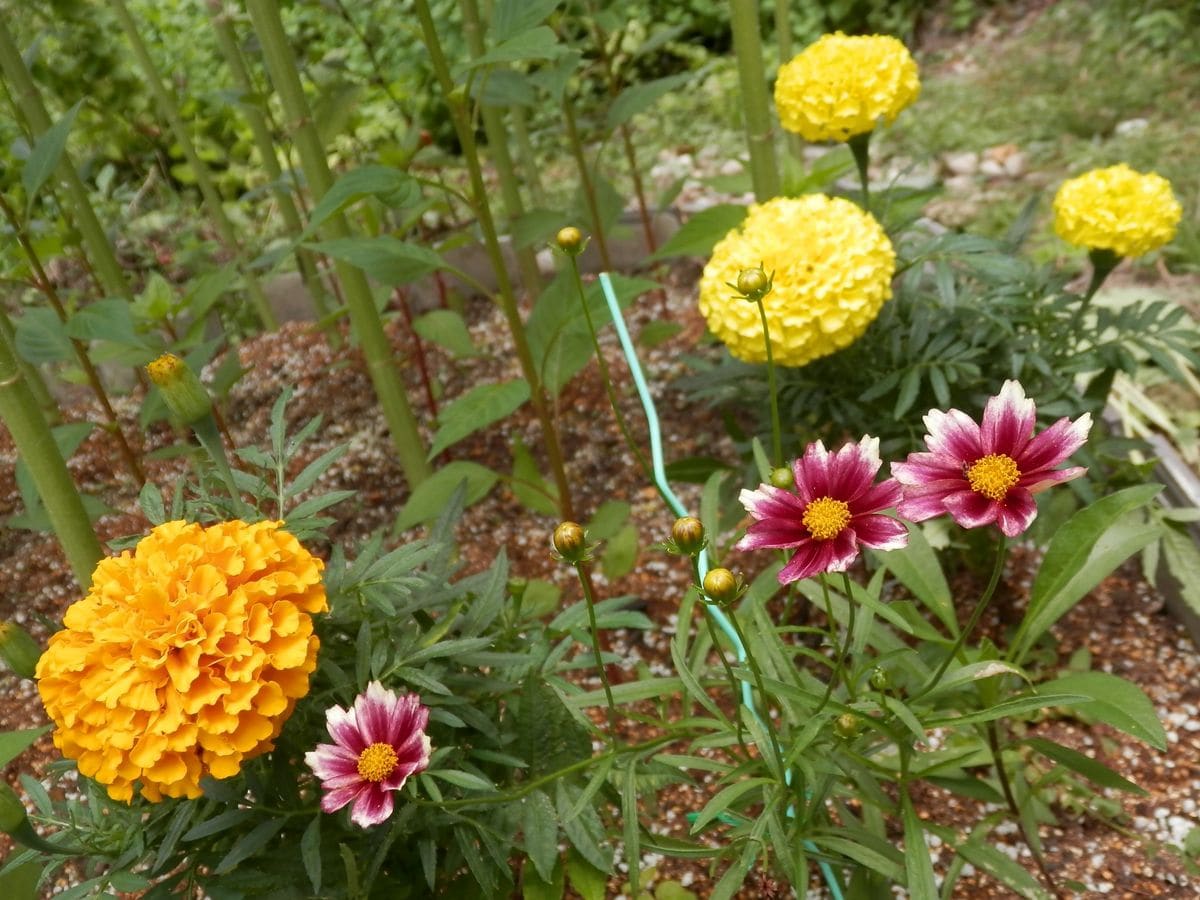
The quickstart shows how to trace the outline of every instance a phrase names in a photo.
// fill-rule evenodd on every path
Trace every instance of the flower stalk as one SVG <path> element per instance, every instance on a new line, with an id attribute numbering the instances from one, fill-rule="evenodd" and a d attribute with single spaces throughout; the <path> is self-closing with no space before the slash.
<path id="1" fill-rule="evenodd" d="M 610 271 L 614 268 L 605 235 L 604 224 L 600 214 L 598 200 L 594 182 L 587 161 L 584 146 L 579 132 L 572 102 L 564 97 L 562 104 L 563 119 L 569 146 L 579 172 L 581 186 L 591 223 L 592 231 L 604 269 Z"/>
<path id="2" fill-rule="evenodd" d="M 352 324 L 409 487 L 413 489 L 433 473 L 394 358 L 391 345 L 385 333 L 368 281 L 361 270 L 341 260 L 335 260 L 335 268 L 343 288 Z M 306 180 L 315 197 L 319 199 L 332 187 L 333 180 L 323 146 L 302 87 L 292 52 L 282 25 L 278 5 L 270 0 L 246 0 L 254 29 L 261 43 L 269 75 L 280 100 L 298 151 Z M 351 231 L 345 216 L 339 212 L 327 219 L 324 230 L 334 239 L 351 237 Z"/>
<path id="3" fill-rule="evenodd" d="M 768 102 L 757 0 L 729 0 L 734 49 L 737 60 L 753 186 L 757 200 L 761 203 L 780 194 L 780 182 L 774 142 L 774 131 Z"/>

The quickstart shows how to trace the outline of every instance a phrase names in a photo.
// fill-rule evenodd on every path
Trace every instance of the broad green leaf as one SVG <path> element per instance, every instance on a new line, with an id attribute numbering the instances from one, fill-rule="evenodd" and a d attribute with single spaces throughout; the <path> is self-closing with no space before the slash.
<path id="1" fill-rule="evenodd" d="M 15 346 L 19 355 L 28 362 L 37 365 L 75 359 L 75 353 L 65 326 L 53 311 L 44 307 L 33 307 L 26 310 L 15 322 Z"/>
<path id="2" fill-rule="evenodd" d="M 1041 636 L 1082 598 L 1122 562 L 1157 537 L 1157 529 L 1128 514 L 1147 503 L 1162 490 L 1161 485 L 1151 484 L 1128 488 L 1108 496 L 1075 513 L 1059 531 L 1048 548 L 1032 587 L 1028 611 L 1018 630 L 1008 655 L 1009 659 L 1018 663 Z"/>
<path id="3" fill-rule="evenodd" d="M 586 525 L 588 537 L 595 540 L 607 540 L 616 534 L 628 521 L 631 510 L 631 506 L 628 502 L 616 500 L 606 500 L 596 511 Z"/>
<path id="4" fill-rule="evenodd" d="M 73 106 L 53 125 L 38 137 L 23 167 L 21 180 L 27 197 L 27 208 L 31 209 L 38 192 L 62 159 L 68 137 L 76 116 L 83 102 L 82 98 Z"/>
<path id="5" fill-rule="evenodd" d="M 510 484 L 513 493 L 522 504 L 532 511 L 550 516 L 558 515 L 557 489 L 541 474 L 531 453 L 519 436 L 515 435 L 512 451 L 513 461 L 512 480 Z"/>
<path id="6" fill-rule="evenodd" d="M 446 309 L 437 309 L 426 313 L 415 320 L 412 326 L 419 336 L 448 350 L 455 356 L 460 358 L 480 355 L 472 340 L 464 320 L 459 313 Z"/>
<path id="7" fill-rule="evenodd" d="M 711 457 L 689 457 L 671 462 L 664 468 L 668 481 L 679 481 L 697 484 L 705 484 L 714 473 L 731 471 L 731 467 L 726 461 Z"/>
<path id="8" fill-rule="evenodd" d="M 536 95 L 531 80 L 524 74 L 512 69 L 497 68 L 490 71 L 485 79 L 480 79 L 477 83 L 476 95 L 484 106 L 503 108 L 513 106 L 532 107 L 536 101 Z"/>
<path id="9" fill-rule="evenodd" d="M 477 386 L 443 408 L 439 415 L 439 427 L 433 439 L 428 455 L 430 460 L 448 447 L 474 433 L 512 414 L 530 398 L 530 387 L 524 379 L 511 381 Z"/>
<path id="10" fill-rule="evenodd" d="M 466 483 L 465 504 L 472 504 L 486 496 L 498 479 L 498 473 L 477 463 L 466 461 L 454 461 L 441 468 L 430 477 L 417 486 L 400 512 L 394 525 L 394 531 L 398 533 L 436 518 L 443 510 L 461 483 Z"/>
<path id="11" fill-rule="evenodd" d="M 535 790 L 522 800 L 522 816 L 525 851 L 544 882 L 553 882 L 555 872 L 559 867 L 558 830 L 557 816 L 553 803 L 545 793 L 539 790 Z"/>
<path id="12" fill-rule="evenodd" d="M 635 115 L 649 109 L 660 99 L 690 81 L 695 76 L 691 71 L 646 82 L 640 82 L 625 88 L 608 109 L 606 128 L 611 131 L 628 122 Z"/>
<path id="13" fill-rule="evenodd" d="M 680 256 L 708 256 L 716 244 L 732 230 L 740 226 L 747 213 L 747 207 L 734 204 L 723 204 L 708 208 L 691 216 L 675 234 L 651 256 L 649 260 L 658 260 Z"/>
<path id="14" fill-rule="evenodd" d="M 579 893 L 583 900 L 604 900 L 607 888 L 607 875 L 602 869 L 598 868 L 573 849 L 568 852 L 566 867 L 571 886 Z"/>
<path id="15" fill-rule="evenodd" d="M 928 898 L 934 900 L 938 897 L 930 851 L 925 842 L 922 821 L 916 814 L 906 788 L 902 785 L 900 789 L 903 817 L 905 867 L 909 897 L 918 898 Z"/>
<path id="16" fill-rule="evenodd" d="M 402 170 L 378 165 L 369 165 L 344 173 L 321 198 L 311 212 L 308 225 L 297 240 L 303 241 L 313 234 L 331 217 L 353 203 L 368 197 L 375 197 L 389 207 L 401 208 L 415 204 L 421 197 L 420 186 L 412 177 Z"/>
<path id="17" fill-rule="evenodd" d="M 473 59 L 458 70 L 462 72 L 494 64 L 530 60 L 548 60 L 560 55 L 563 51 L 553 31 L 548 26 L 536 26 L 516 34 L 498 44 L 482 55 Z"/>
<path id="18" fill-rule="evenodd" d="M 932 691 L 921 694 L 922 698 L 931 697 L 960 688 L 985 678 L 1007 675 L 1016 675 L 1031 684 L 1030 676 L 1020 668 L 999 660 L 985 660 L 950 668 Z"/>
<path id="19" fill-rule="evenodd" d="M 1027 737 L 1022 741 L 1028 746 L 1045 756 L 1083 775 L 1101 787 L 1110 788 L 1140 795 L 1147 795 L 1147 791 L 1124 778 L 1104 764 L 1078 751 L 1039 737 Z"/>
<path id="20" fill-rule="evenodd" d="M 558 856 L 557 846 L 555 846 L 554 864 L 549 876 L 544 878 L 528 857 L 523 863 L 521 878 L 522 900 L 561 900 L 565 892 L 565 871 Z"/>
<path id="21" fill-rule="evenodd" d="M 68 336 L 81 341 L 102 340 L 125 346 L 145 349 L 148 360 L 154 352 L 137 333 L 130 305 L 127 301 L 116 297 L 97 301 L 81 309 L 69 319 L 66 329 Z"/>
<path id="22" fill-rule="evenodd" d="M 680 333 L 683 329 L 682 324 L 674 321 L 654 320 L 645 324 L 638 333 L 636 340 L 641 346 L 652 349 Z"/>
<path id="23" fill-rule="evenodd" d="M 611 580 L 619 579 L 632 571 L 637 561 L 639 550 L 639 541 L 636 526 L 630 523 L 624 526 L 611 538 L 605 544 L 601 559 L 601 566 L 606 577 Z"/>
<path id="24" fill-rule="evenodd" d="M 0 767 L 6 766 L 29 747 L 41 736 L 50 730 L 51 726 L 47 725 L 38 728 L 4 732 L 0 733 Z"/>
<path id="25" fill-rule="evenodd" d="M 38 860 L 34 860 L 12 868 L 6 868 L 0 875 L 0 895 L 9 900 L 38 900 L 40 894 L 37 887 L 43 869 L 44 863 Z"/>
<path id="26" fill-rule="evenodd" d="M 514 245 L 519 248 L 547 243 L 566 223 L 563 211 L 537 208 L 527 211 L 512 222 L 511 228 Z"/>
<path id="27" fill-rule="evenodd" d="M 541 24 L 560 4 L 562 0 L 499 0 L 493 11 L 489 34 L 492 43 L 501 43 L 533 27 Z"/>
<path id="28" fill-rule="evenodd" d="M 414 282 L 446 266 L 441 257 L 431 249 L 385 235 L 377 237 L 344 238 L 307 244 L 310 249 L 347 262 L 361 269 L 371 278 L 385 285 L 393 287 Z"/>
<path id="29" fill-rule="evenodd" d="M 1200 551 L 1187 533 L 1168 526 L 1162 530 L 1162 553 L 1169 571 L 1179 586 L 1179 596 L 1190 608 L 1194 614 L 1200 615 Z"/>
<path id="30" fill-rule="evenodd" d="M 1138 686 L 1113 674 L 1093 671 L 1065 675 L 1048 682 L 1040 683 L 1039 688 L 1081 695 L 1087 699 L 1086 714 L 1137 738 L 1164 752 L 1168 749 L 1166 735 L 1152 703 Z M 1062 705 L 1072 706 L 1076 703 L 1066 703 Z"/>
<path id="31" fill-rule="evenodd" d="M 929 544 L 921 527 L 907 522 L 909 533 L 909 543 L 905 548 L 884 552 L 871 552 L 873 556 L 890 570 L 901 583 L 939 619 L 953 635 L 957 635 L 959 631 L 952 595 L 935 552 Z"/>

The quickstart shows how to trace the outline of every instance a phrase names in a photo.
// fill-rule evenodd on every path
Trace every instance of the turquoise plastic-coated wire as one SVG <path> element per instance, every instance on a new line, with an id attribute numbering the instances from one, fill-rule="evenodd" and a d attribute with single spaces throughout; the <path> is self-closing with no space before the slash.
<path id="1" fill-rule="evenodd" d="M 682 517 L 689 514 L 670 486 L 666 475 L 662 449 L 661 431 L 655 405 L 649 390 L 608 273 L 602 271 L 599 275 L 599 281 L 627 363 L 631 372 L 647 420 L 653 473 L 658 488 L 676 516 Z M 704 607 L 732 643 L 739 663 L 746 662 L 746 649 L 728 618 L 721 610 L 705 602 Z M 830 864 L 822 861 L 819 865 L 834 900 L 845 900 Z M 742 702 L 761 724 L 762 718 L 755 706 L 750 685 L 742 681 Z M 707 552 L 702 550 L 698 557 L 698 567 L 701 581 L 708 570 Z M 818 847 L 805 840 L 805 848 L 816 853 Z M 791 769 L 785 772 L 786 782 L 791 783 Z M 794 815 L 794 809 L 789 809 L 789 815 Z"/>

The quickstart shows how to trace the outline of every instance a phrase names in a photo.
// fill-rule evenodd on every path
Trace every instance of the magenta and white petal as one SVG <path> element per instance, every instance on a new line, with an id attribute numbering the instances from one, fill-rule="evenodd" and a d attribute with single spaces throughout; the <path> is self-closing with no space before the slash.
<path id="1" fill-rule="evenodd" d="M 961 480 L 963 464 L 933 453 L 921 452 L 914 452 L 903 462 L 891 462 L 890 467 L 892 476 L 905 485 L 918 485 L 934 481 L 949 479 Z"/>
<path id="2" fill-rule="evenodd" d="M 974 528 L 989 525 L 996 521 L 999 503 L 969 489 L 949 494 L 943 501 L 944 507 L 959 525 L 965 528 Z"/>
<path id="3" fill-rule="evenodd" d="M 780 584 L 786 584 L 799 580 L 809 578 L 826 571 L 831 556 L 822 546 L 828 542 L 814 541 L 810 540 L 796 548 L 795 553 L 777 576 Z"/>
<path id="4" fill-rule="evenodd" d="M 321 808 L 323 812 L 330 813 L 336 812 L 354 800 L 364 789 L 362 782 L 351 786 L 347 786 L 331 790 L 324 794 L 321 801 Z"/>
<path id="5" fill-rule="evenodd" d="M 1023 533 L 1031 525 L 1037 514 L 1037 507 L 1032 495 L 1027 489 L 1015 488 L 1009 492 L 1002 503 L 997 504 L 996 522 L 1002 533 L 1009 537 L 1015 537 Z"/>
<path id="6" fill-rule="evenodd" d="M 936 409 L 930 410 L 924 418 L 927 434 L 925 440 L 928 449 L 933 453 L 958 463 L 981 457 L 984 453 L 981 449 L 980 427 L 972 419 L 960 410 L 952 409 L 944 412 Z"/>
<path id="7" fill-rule="evenodd" d="M 829 465 L 829 480 L 825 494 L 852 503 L 870 488 L 873 480 L 881 465 L 881 461 L 878 451 L 879 442 L 878 438 L 866 436 L 857 444 L 846 444 L 833 455 Z"/>
<path id="8" fill-rule="evenodd" d="M 871 514 L 896 506 L 902 497 L 902 487 L 896 480 L 890 478 L 872 486 L 864 492 L 855 500 L 850 502 L 850 508 L 855 515 Z"/>
<path id="9" fill-rule="evenodd" d="M 361 793 L 354 803 L 350 814 L 351 821 L 363 828 L 368 828 L 386 821 L 392 814 L 394 807 L 391 791 L 383 790 L 373 785 Z"/>
<path id="10" fill-rule="evenodd" d="M 943 515 L 947 513 L 945 502 L 947 497 L 962 490 L 964 483 L 960 480 L 945 480 L 910 486 L 905 485 L 903 498 L 896 509 L 901 518 L 914 522 L 920 522 Z"/>
<path id="11" fill-rule="evenodd" d="M 794 488 L 797 495 L 806 503 L 828 494 L 828 488 L 830 480 L 830 455 L 820 440 L 808 445 L 804 454 L 793 463 Z"/>
<path id="12" fill-rule="evenodd" d="M 348 774 L 357 772 L 357 766 L 358 754 L 353 752 L 342 746 L 337 745 L 321 744 L 316 750 L 305 753 L 305 762 L 318 778 L 324 780 Z"/>
<path id="13" fill-rule="evenodd" d="M 326 722 L 327 730 L 335 742 L 357 755 L 367 746 L 360 730 L 354 708 L 344 709 L 338 706 L 334 706 L 326 711 Z"/>
<path id="14" fill-rule="evenodd" d="M 1026 489 L 1032 493 L 1039 493 L 1053 486 L 1073 480 L 1084 475 L 1087 471 L 1086 467 L 1076 466 L 1058 470 L 1043 471 L 1024 477 L 1018 482 L 1017 487 Z"/>
<path id="15" fill-rule="evenodd" d="M 880 515 L 864 515 L 855 519 L 854 530 L 860 542 L 865 545 L 880 550 L 890 550 L 902 548 L 908 544 L 909 534 L 907 527 L 901 522 L 888 516 Z"/>
<path id="16" fill-rule="evenodd" d="M 1092 421 L 1090 414 L 1085 414 L 1073 422 L 1064 417 L 1033 438 L 1023 450 L 1019 457 L 1014 457 L 1022 473 L 1035 473 L 1059 465 L 1083 446 L 1091 429 Z"/>
<path id="17" fill-rule="evenodd" d="M 989 399 L 985 407 L 980 428 L 981 442 L 987 453 L 1000 453 L 1015 459 L 1032 434 L 1036 423 L 1036 408 L 1033 400 L 1026 398 L 1023 387 L 1016 380 L 1007 380 L 998 395 Z"/>

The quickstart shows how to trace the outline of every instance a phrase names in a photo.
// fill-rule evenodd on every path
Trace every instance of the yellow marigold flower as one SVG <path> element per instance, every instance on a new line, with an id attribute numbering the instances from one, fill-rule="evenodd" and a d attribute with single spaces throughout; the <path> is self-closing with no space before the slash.
<path id="1" fill-rule="evenodd" d="M 737 296 L 731 286 L 743 269 L 759 266 L 774 274 L 773 289 L 762 301 L 771 335 L 774 362 L 787 366 L 801 366 L 846 347 L 862 335 L 890 296 L 895 254 L 886 233 L 872 216 L 848 200 L 816 194 L 793 198 L 778 198 L 751 207 L 745 221 L 717 244 L 701 278 L 699 307 L 713 333 L 727 345 L 734 356 L 751 363 L 767 360 L 758 305 Z"/>
<path id="2" fill-rule="evenodd" d="M 872 131 L 881 117 L 890 124 L 901 111 L 917 99 L 920 89 L 917 65 L 902 42 L 890 36 L 848 36 L 840 32 L 823 36 L 779 69 L 775 90 L 775 101 L 782 126 L 809 141 L 845 141 L 854 136 Z"/>
<path id="3" fill-rule="evenodd" d="M 1121 257 L 1136 257 L 1158 248 L 1172 240 L 1182 215 L 1182 208 L 1173 193 L 1169 182 L 1155 173 L 1141 174 L 1123 163 L 1112 167 L 1093 170 L 1063 183 L 1054 199 L 1055 230 L 1066 242 L 1091 249 L 1109 250 Z"/>
<path id="4" fill-rule="evenodd" d="M 200 796 L 199 780 L 206 775 L 221 779 L 236 774 L 245 760 L 270 750 L 298 699 L 306 695 L 319 648 L 310 614 L 327 610 L 321 560 L 308 553 L 278 522 L 225 522 L 209 527 L 174 520 L 154 528 L 133 550 L 98 563 L 88 595 L 67 609 L 64 629 L 52 636 L 35 672 L 44 706 L 55 725 L 54 742 L 64 756 L 77 760 L 79 771 L 105 785 L 112 798 L 129 801 L 136 785 L 147 799 Z"/>

